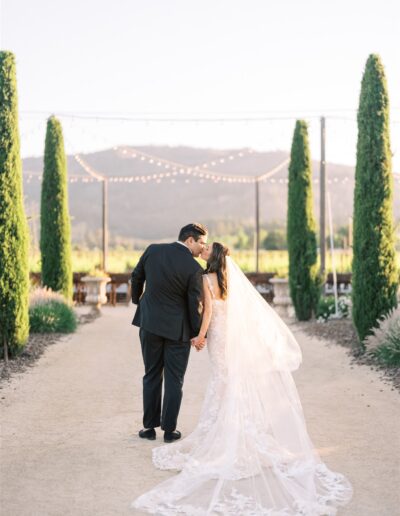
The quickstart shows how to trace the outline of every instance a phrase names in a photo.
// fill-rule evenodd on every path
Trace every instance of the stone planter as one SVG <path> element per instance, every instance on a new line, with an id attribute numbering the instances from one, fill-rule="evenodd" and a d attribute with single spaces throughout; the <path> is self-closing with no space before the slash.
<path id="1" fill-rule="evenodd" d="M 273 305 L 279 315 L 287 317 L 293 317 L 295 312 L 290 296 L 289 289 L 289 282 L 288 278 L 271 278 L 270 282 L 273 286 L 274 292 Z"/>
<path id="2" fill-rule="evenodd" d="M 86 290 L 86 295 L 85 302 L 89 304 L 94 306 L 95 308 L 100 309 L 102 305 L 107 303 L 106 288 L 106 284 L 111 281 L 111 278 L 107 276 L 88 276 L 81 277 L 81 281 L 85 284 Z"/>

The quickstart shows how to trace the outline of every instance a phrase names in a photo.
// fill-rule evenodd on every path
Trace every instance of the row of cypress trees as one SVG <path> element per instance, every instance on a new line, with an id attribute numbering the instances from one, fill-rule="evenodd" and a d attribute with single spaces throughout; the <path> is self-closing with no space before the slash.
<path id="1" fill-rule="evenodd" d="M 18 124 L 18 106 L 15 56 L 10 51 L 0 51 L 0 351 L 7 363 L 9 354 L 15 355 L 25 346 L 29 333 L 29 295 L 28 228 L 23 202 L 22 168 Z M 72 281 L 70 227 L 68 209 L 66 160 L 61 125 L 57 119 L 52 117 L 48 120 L 45 147 L 45 153 L 41 203 L 41 236 L 40 243 L 42 258 L 42 284 L 56 291 L 62 292 L 68 301 L 72 298 Z"/>
<path id="2" fill-rule="evenodd" d="M 389 130 L 389 101 L 384 68 L 378 55 L 370 55 L 367 62 L 362 82 L 358 115 L 358 130 L 356 178 L 354 197 L 354 246 L 352 287 L 353 320 L 361 341 L 368 335 L 379 319 L 397 305 L 398 273 L 395 262 L 394 229 L 392 208 L 393 198 L 393 182 Z M 9 349 L 13 353 L 23 346 L 27 339 L 29 331 L 28 304 L 29 279 L 28 256 L 28 233 L 23 204 L 22 177 L 19 136 L 15 57 L 11 52 L 1 51 L 0 56 L 0 347 L 7 359 Z M 294 132 L 289 170 L 287 230 L 289 257 L 289 286 L 297 318 L 304 321 L 310 318 L 318 303 L 321 280 L 317 271 L 317 250 L 316 225 L 313 213 L 312 172 L 306 121 L 298 120 Z M 72 280 L 70 230 L 67 187 L 67 168 L 61 124 L 55 117 L 50 117 L 47 124 L 41 203 L 41 226 L 42 284 L 60 292 L 69 300 L 72 295 Z"/>
<path id="3" fill-rule="evenodd" d="M 397 306 L 397 293 L 399 282 L 399 273 L 396 268 L 396 259 L 393 214 L 393 175 L 392 171 L 389 126 L 389 100 L 383 64 L 379 56 L 372 53 L 367 60 L 361 86 L 358 115 L 358 133 L 353 212 L 354 235 L 352 271 L 352 318 L 361 343 L 377 325 L 380 318 Z M 317 271 L 317 244 L 312 199 L 312 172 L 306 121 L 298 120 L 294 132 L 289 170 L 287 233 L 289 257 L 289 289 L 298 320 L 308 320 L 316 309 L 319 298 L 322 281 Z"/>

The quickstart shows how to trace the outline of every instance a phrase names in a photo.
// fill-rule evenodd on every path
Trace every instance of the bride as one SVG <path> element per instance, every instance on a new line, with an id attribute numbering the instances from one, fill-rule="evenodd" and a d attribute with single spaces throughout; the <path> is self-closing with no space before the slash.
<path id="1" fill-rule="evenodd" d="M 309 438 L 299 397 L 291 373 L 301 364 L 301 351 L 295 338 L 284 322 L 260 295 L 232 259 L 227 248 L 216 242 L 204 249 L 201 257 L 208 262 L 204 279 L 204 312 L 202 325 L 197 343 L 201 343 L 206 332 L 211 374 L 198 425 L 185 439 L 153 449 L 153 464 L 160 469 L 181 471 L 140 496 L 132 503 L 132 507 L 157 515 L 165 515 L 316 516 L 336 515 L 338 507 L 347 503 L 352 495 L 352 487 L 343 475 L 330 471 L 320 459 Z"/>

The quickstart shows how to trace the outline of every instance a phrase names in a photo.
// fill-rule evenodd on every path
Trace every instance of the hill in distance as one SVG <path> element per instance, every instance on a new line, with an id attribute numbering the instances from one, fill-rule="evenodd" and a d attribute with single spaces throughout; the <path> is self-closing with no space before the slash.
<path id="1" fill-rule="evenodd" d="M 221 223 L 228 224 L 233 228 L 254 223 L 255 203 L 255 184 L 218 182 L 179 174 L 155 181 L 109 182 L 109 227 L 111 243 L 120 237 L 134 241 L 167 240 L 175 239 L 180 228 L 188 222 L 197 221 L 205 223 L 211 232 L 216 231 Z M 194 167 L 198 166 L 206 172 L 210 170 L 224 174 L 256 176 L 266 173 L 288 158 L 288 153 L 283 151 L 258 152 L 247 149 L 228 149 L 222 150 L 186 147 L 150 146 L 122 146 L 117 148 L 79 155 L 91 168 L 111 179 L 123 176 L 149 176 L 169 171 L 159 159 Z M 69 183 L 69 200 L 73 241 L 77 243 L 87 242 L 93 235 L 98 234 L 101 227 L 102 199 L 102 184 L 98 182 L 84 183 L 80 180 Z M 327 188 L 330 193 L 334 226 L 347 225 L 353 212 L 354 168 L 349 166 L 327 163 Z M 285 226 L 287 210 L 287 186 L 288 170 L 286 165 L 266 182 L 260 184 L 260 220 L 262 226 Z M 27 212 L 37 217 L 39 210 L 41 182 L 36 177 L 43 172 L 43 158 L 25 158 L 23 162 L 24 190 Z M 69 177 L 91 178 L 73 156 L 67 156 Z M 319 215 L 320 184 L 313 182 L 314 212 L 318 221 Z M 397 179 L 395 186 L 395 219 L 400 219 L 400 183 Z M 313 161 L 313 180 L 319 180 L 319 161 Z M 152 163 L 150 158 L 141 159 L 141 153 L 155 157 Z M 204 163 L 208 164 L 207 169 L 202 168 Z"/>

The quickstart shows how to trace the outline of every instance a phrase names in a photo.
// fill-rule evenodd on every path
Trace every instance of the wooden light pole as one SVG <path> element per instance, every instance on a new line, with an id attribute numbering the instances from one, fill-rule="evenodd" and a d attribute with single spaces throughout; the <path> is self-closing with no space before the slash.
<path id="1" fill-rule="evenodd" d="M 105 177 L 103 177 L 102 185 L 102 269 L 105 273 L 107 271 L 108 239 L 108 179 Z"/>
<path id="2" fill-rule="evenodd" d="M 256 265 L 256 272 L 259 273 L 259 257 L 260 235 L 260 231 L 259 208 L 260 204 L 259 195 L 259 183 L 263 180 L 273 175 L 279 171 L 289 163 L 290 159 L 291 158 L 287 158 L 275 167 L 269 171 L 253 178 L 255 183 L 255 243 Z"/>
<path id="3" fill-rule="evenodd" d="M 107 176 L 101 174 L 88 165 L 80 156 L 76 154 L 74 158 L 87 173 L 98 181 L 102 183 L 102 262 L 102 269 L 105 273 L 107 269 L 108 241 L 108 180 Z"/>
<path id="4" fill-rule="evenodd" d="M 255 237 L 256 255 L 256 273 L 260 272 L 259 271 L 259 259 L 260 233 L 259 210 L 259 182 L 258 178 L 255 178 L 255 209 L 256 231 Z"/>
<path id="5" fill-rule="evenodd" d="M 325 123 L 325 117 L 321 117 L 320 124 L 321 122 L 321 146 L 320 169 L 320 271 L 321 275 L 325 280 L 326 268 L 326 212 L 326 172 L 325 149 L 326 138 Z"/>

